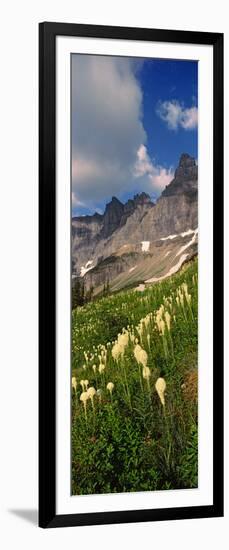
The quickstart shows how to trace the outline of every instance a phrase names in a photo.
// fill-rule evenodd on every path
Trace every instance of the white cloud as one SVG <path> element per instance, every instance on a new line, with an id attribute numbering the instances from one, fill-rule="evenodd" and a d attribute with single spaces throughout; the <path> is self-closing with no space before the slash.
<path id="1" fill-rule="evenodd" d="M 133 174 L 135 178 L 142 178 L 144 181 L 144 188 L 151 194 L 156 191 L 157 192 L 161 192 L 167 184 L 168 185 L 173 178 L 174 174 L 172 168 L 166 169 L 160 166 L 153 163 L 150 158 L 148 154 L 147 149 L 145 145 L 141 144 L 137 152 L 137 159 L 134 168 Z"/>
<path id="2" fill-rule="evenodd" d="M 112 195 L 123 197 L 142 191 L 148 192 L 152 196 L 157 196 L 173 177 L 173 172 L 155 164 L 149 157 L 146 146 L 147 137 L 142 122 L 143 97 L 140 83 L 136 75 L 142 62 L 128 58 L 79 54 L 72 56 L 72 183 L 73 199 L 72 204 L 74 209 L 79 208 L 92 211 L 101 209 Z M 187 118 L 184 123 L 188 125 Z"/>
<path id="3" fill-rule="evenodd" d="M 132 174 L 137 152 L 141 143 L 147 139 L 142 123 L 142 92 L 135 74 L 137 65 L 127 58 L 120 58 L 104 56 L 82 55 L 73 55 L 72 60 L 72 180 L 73 192 L 81 202 L 94 204 L 122 191 L 124 186 L 131 185 Z"/>
<path id="4" fill-rule="evenodd" d="M 195 105 L 189 108 L 185 108 L 183 104 L 176 100 L 166 101 L 160 103 L 156 111 L 160 118 L 167 123 L 169 129 L 176 130 L 180 127 L 186 130 L 192 130 L 198 126 L 198 109 Z"/>

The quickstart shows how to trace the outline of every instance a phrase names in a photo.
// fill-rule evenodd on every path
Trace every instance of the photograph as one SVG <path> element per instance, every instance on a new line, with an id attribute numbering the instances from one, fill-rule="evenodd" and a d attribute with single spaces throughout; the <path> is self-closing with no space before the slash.
<path id="1" fill-rule="evenodd" d="M 71 396 L 71 495 L 91 495 L 153 491 L 166 491 L 198 488 L 198 60 L 71 53 L 71 328 L 71 363 L 69 375 Z"/>

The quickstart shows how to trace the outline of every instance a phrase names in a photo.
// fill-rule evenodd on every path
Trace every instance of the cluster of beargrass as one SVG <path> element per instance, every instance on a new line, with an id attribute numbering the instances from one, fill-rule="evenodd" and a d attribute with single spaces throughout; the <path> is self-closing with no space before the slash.
<path id="1" fill-rule="evenodd" d="M 171 278 L 147 287 L 144 292 L 123 291 L 118 294 L 105 297 L 73 311 L 72 320 L 72 494 L 83 494 L 188 488 L 196 487 L 198 483 L 197 368 L 198 304 L 197 263 L 197 258 Z"/>

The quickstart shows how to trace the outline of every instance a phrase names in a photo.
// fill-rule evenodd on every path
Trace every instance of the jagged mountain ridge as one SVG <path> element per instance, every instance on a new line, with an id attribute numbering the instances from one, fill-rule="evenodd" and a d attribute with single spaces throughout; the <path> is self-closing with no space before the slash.
<path id="1" fill-rule="evenodd" d="M 198 210 L 197 206 L 198 192 L 198 168 L 194 159 L 187 154 L 182 154 L 173 181 L 165 188 L 155 205 L 146 193 L 137 194 L 125 204 L 120 201 L 115 197 L 107 204 L 104 214 L 95 214 L 91 216 L 83 216 L 72 219 L 72 259 L 74 276 L 83 276 L 86 287 L 92 286 L 98 289 L 108 280 L 114 289 L 119 279 L 119 286 L 131 280 L 138 282 L 154 278 L 155 270 L 163 275 L 173 268 L 173 264 L 179 260 L 179 250 L 185 248 L 184 261 L 197 251 L 197 235 L 194 231 L 198 225 Z M 166 261 L 161 260 L 166 257 Z"/>

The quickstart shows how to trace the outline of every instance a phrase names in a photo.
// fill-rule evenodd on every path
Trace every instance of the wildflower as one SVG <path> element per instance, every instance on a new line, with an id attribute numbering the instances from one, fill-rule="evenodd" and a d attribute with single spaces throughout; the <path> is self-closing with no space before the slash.
<path id="1" fill-rule="evenodd" d="M 100 362 L 99 368 L 100 369 L 98 369 L 100 374 L 102 374 L 103 373 L 105 369 L 105 365 L 104 365 L 101 363 Z"/>
<path id="2" fill-rule="evenodd" d="M 158 328 L 160 333 L 164 336 L 165 330 L 165 323 L 163 319 L 162 318 L 158 324 Z"/>
<path id="3" fill-rule="evenodd" d="M 83 366 L 83 370 L 86 370 L 86 365 L 84 364 Z"/>
<path id="4" fill-rule="evenodd" d="M 142 375 L 144 379 L 148 380 L 150 378 L 151 374 L 149 367 L 145 366 L 144 366 L 142 371 Z"/>
<path id="5" fill-rule="evenodd" d="M 171 317 L 168 311 L 166 311 L 165 314 L 165 319 L 168 330 L 170 331 L 171 321 Z"/>
<path id="6" fill-rule="evenodd" d="M 91 400 L 93 410 L 94 412 L 94 401 L 93 401 L 95 394 L 96 396 L 96 391 L 94 387 L 92 386 L 88 388 L 87 392 L 88 398 L 92 399 Z"/>
<path id="7" fill-rule="evenodd" d="M 115 343 L 112 349 L 112 356 L 115 361 L 118 361 L 119 357 L 124 355 L 124 350 L 125 350 L 123 346 L 120 346 L 118 342 L 116 343 Z"/>
<path id="8" fill-rule="evenodd" d="M 134 349 L 134 355 L 137 362 L 139 365 L 139 363 L 143 365 L 144 367 L 148 365 L 147 364 L 148 356 L 146 351 L 142 349 L 140 345 L 138 344 L 137 344 Z"/>
<path id="9" fill-rule="evenodd" d="M 88 384 L 89 386 L 89 381 L 87 380 L 88 379 L 84 380 L 84 385 L 87 390 Z"/>
<path id="10" fill-rule="evenodd" d="M 83 391 L 85 387 L 84 380 L 82 380 L 81 379 L 80 384 L 82 388 Z"/>
<path id="11" fill-rule="evenodd" d="M 83 403 L 85 415 L 85 419 L 87 420 L 87 407 L 86 403 L 88 399 L 88 395 L 85 391 L 81 393 L 80 398 L 80 399 Z"/>
<path id="12" fill-rule="evenodd" d="M 87 393 L 87 394 L 90 399 L 94 399 L 92 398 L 96 395 L 96 391 L 94 387 L 92 386 L 88 388 Z"/>
<path id="13" fill-rule="evenodd" d="M 96 370 L 96 366 L 95 363 L 92 367 L 92 368 L 95 374 Z"/>
<path id="14" fill-rule="evenodd" d="M 114 388 L 114 384 L 111 382 L 110 381 L 107 385 L 108 392 L 109 391 L 112 395 L 112 392 Z"/>
<path id="15" fill-rule="evenodd" d="M 127 331 L 124 332 L 118 336 L 118 345 L 123 348 L 127 347 L 129 339 L 129 336 Z"/>
<path id="16" fill-rule="evenodd" d="M 158 378 L 155 384 L 155 388 L 157 392 L 161 402 L 164 408 L 165 405 L 165 402 L 164 395 L 166 387 L 166 383 L 164 379 L 160 377 L 161 378 Z"/>
<path id="17" fill-rule="evenodd" d="M 76 393 L 77 385 L 77 381 L 75 376 L 73 377 L 72 378 L 72 387 Z"/>
<path id="18" fill-rule="evenodd" d="M 182 285 L 183 290 L 186 297 L 187 297 L 188 293 L 188 287 L 187 283 L 184 282 Z"/>
<path id="19" fill-rule="evenodd" d="M 191 296 L 192 295 L 188 294 L 187 293 L 186 297 L 187 302 L 190 306 L 191 302 Z"/>

